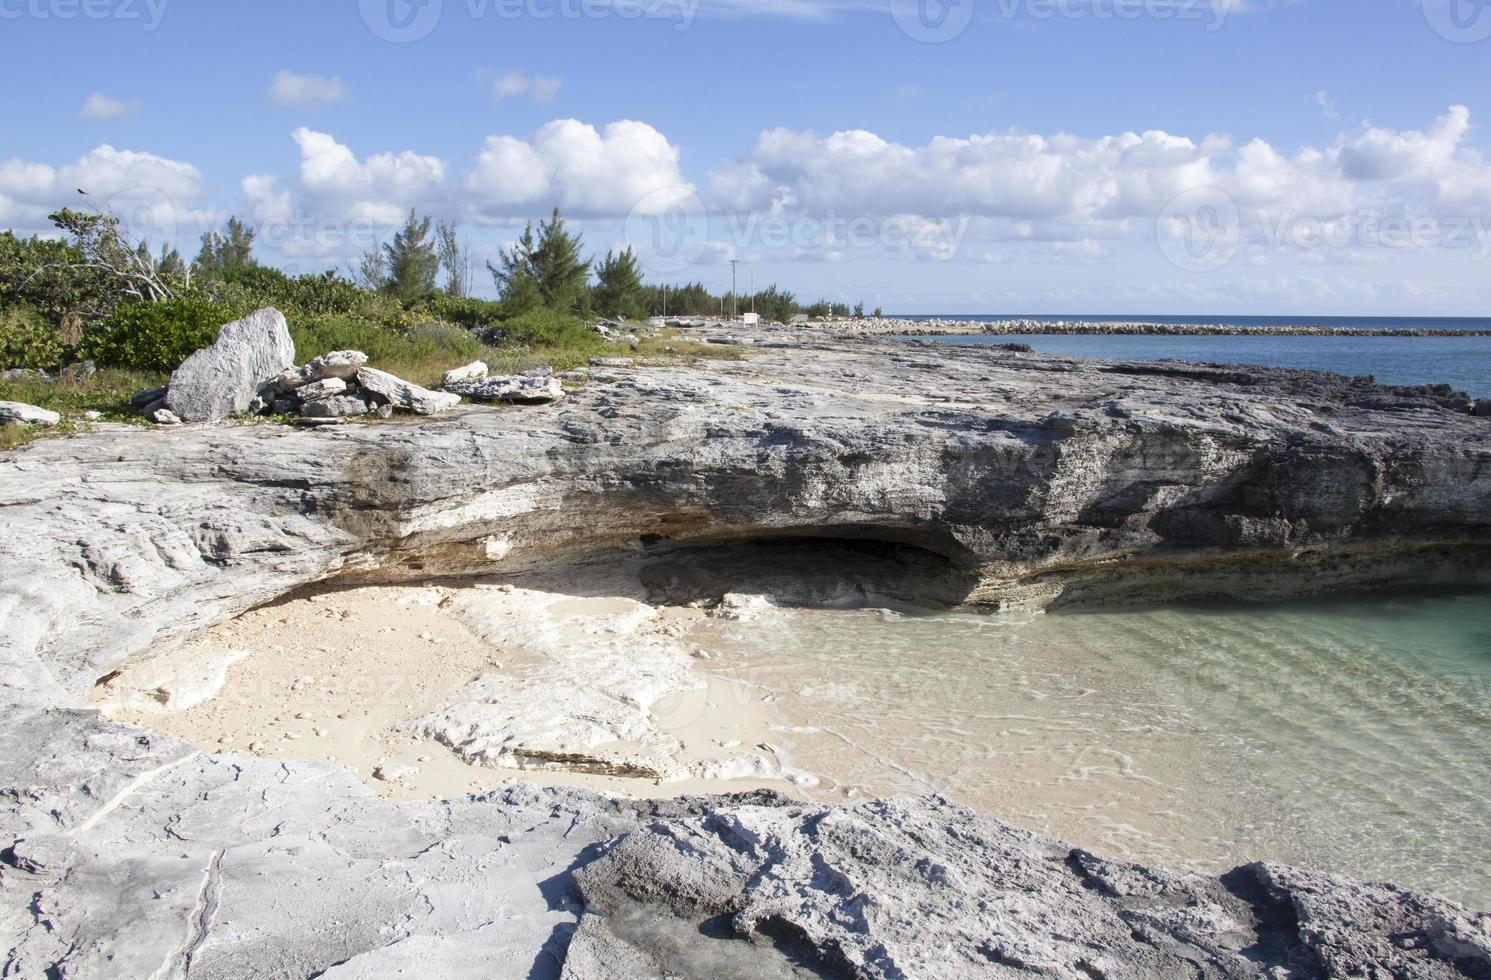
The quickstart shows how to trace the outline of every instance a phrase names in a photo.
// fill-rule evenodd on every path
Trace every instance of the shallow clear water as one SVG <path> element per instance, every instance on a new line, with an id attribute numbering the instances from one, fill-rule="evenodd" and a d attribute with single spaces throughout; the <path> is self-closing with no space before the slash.
<path id="1" fill-rule="evenodd" d="M 1015 342 L 1026 343 L 1038 352 L 1120 360 L 1156 360 L 1170 358 L 1199 362 L 1245 364 L 1329 371 L 1350 376 L 1374 376 L 1380 383 L 1393 385 L 1446 384 L 1477 397 L 1491 397 L 1491 337 L 1189 336 L 1093 335 L 1001 335 L 944 336 L 925 338 L 963 346 L 986 346 Z"/>
<path id="2" fill-rule="evenodd" d="M 983 812 L 1111 854 L 1217 871 L 1253 859 L 1271 859 L 1431 889 L 1484 909 L 1491 906 L 1491 594 L 1452 597 L 1358 598 L 1281 606 L 1187 607 L 1091 614 L 988 616 L 958 614 L 913 616 L 881 611 L 780 611 L 749 622 L 707 622 L 695 628 L 718 657 L 710 667 L 768 690 L 782 712 L 784 741 L 794 764 L 824 777 L 823 796 L 937 791 Z"/>

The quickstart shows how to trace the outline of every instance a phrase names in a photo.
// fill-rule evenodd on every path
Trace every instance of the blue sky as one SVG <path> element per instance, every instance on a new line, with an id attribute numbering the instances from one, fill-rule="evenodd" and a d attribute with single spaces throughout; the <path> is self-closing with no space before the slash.
<path id="1" fill-rule="evenodd" d="M 184 249 L 231 212 L 260 224 L 265 258 L 302 272 L 345 264 L 410 206 L 459 222 L 481 261 L 555 203 L 578 217 L 594 250 L 635 244 L 654 278 L 728 284 L 732 256 L 748 281 L 905 312 L 1491 314 L 1491 145 L 1480 121 L 1491 116 L 1491 12 L 1465 0 L 954 0 L 931 40 L 920 40 L 917 0 L 439 0 L 419 9 L 400 0 L 0 0 L 0 77 L 11 94 L 0 150 L 0 225 L 37 232 L 78 183 Z M 418 37 L 391 42 L 390 18 L 407 15 Z M 1444 3 L 1465 4 L 1456 23 Z"/>

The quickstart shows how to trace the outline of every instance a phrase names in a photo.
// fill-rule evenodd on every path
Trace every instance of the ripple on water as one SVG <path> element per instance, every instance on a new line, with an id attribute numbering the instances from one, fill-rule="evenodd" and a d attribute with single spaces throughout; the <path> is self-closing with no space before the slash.
<path id="1" fill-rule="evenodd" d="M 746 623 L 706 622 L 697 627 L 720 656 L 714 667 L 770 689 L 789 724 L 822 729 L 785 734 L 797 763 L 832 780 L 828 785 L 874 793 L 938 791 L 980 810 L 1117 855 L 1214 870 L 1265 857 L 1432 889 L 1479 907 L 1491 907 L 1491 879 L 1483 860 L 1491 850 L 1491 753 L 1491 594 L 1435 597 L 1368 597 L 1275 606 L 1194 607 L 1051 616 L 888 615 L 881 611 L 784 611 Z"/>

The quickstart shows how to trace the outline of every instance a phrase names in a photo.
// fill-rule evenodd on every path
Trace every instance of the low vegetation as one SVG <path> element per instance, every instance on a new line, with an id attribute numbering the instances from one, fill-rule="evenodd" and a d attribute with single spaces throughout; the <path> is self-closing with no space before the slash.
<path id="1" fill-rule="evenodd" d="M 499 298 L 472 298 L 472 259 L 453 226 L 411 213 L 403 228 L 358 263 L 351 277 L 334 272 L 294 276 L 259 262 L 254 253 L 255 231 L 237 218 L 202 239 L 200 252 L 189 264 L 175 251 L 132 240 L 109 211 L 61 209 L 51 216 L 62 238 L 23 237 L 0 231 L 0 370 L 0 400 L 28 402 L 76 418 L 91 411 L 111 420 L 133 419 L 128 400 L 136 391 L 164 383 L 170 371 L 194 351 L 212 343 L 221 325 L 269 305 L 285 313 L 302 362 L 332 350 L 362 349 L 376 366 L 422 385 L 433 385 L 444 371 L 480 358 L 497 371 L 521 371 L 545 365 L 563 371 L 601 355 L 673 359 L 738 356 L 738 351 L 663 334 L 610 343 L 592 326 L 597 316 L 620 322 L 657 314 L 698 315 L 754 309 L 766 318 L 785 321 L 797 313 L 850 315 L 848 307 L 821 303 L 802 308 L 792 294 L 772 286 L 752 296 L 713 295 L 701 283 L 669 286 L 644 283 L 635 253 L 612 251 L 598 261 L 586 257 L 583 242 L 556 209 L 547 221 L 528 226 L 514 244 L 487 266 Z M 0 446 L 28 437 L 11 426 Z"/>

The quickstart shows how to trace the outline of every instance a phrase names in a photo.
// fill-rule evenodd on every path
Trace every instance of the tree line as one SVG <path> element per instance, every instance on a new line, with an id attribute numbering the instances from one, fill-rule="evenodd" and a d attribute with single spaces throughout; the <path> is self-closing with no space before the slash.
<path id="1" fill-rule="evenodd" d="M 645 283 L 635 250 L 608 251 L 603 259 L 584 258 L 583 236 L 570 230 L 557 207 L 549 218 L 536 226 L 530 221 L 516 241 L 486 266 L 505 309 L 514 315 L 540 308 L 586 317 L 594 315 L 637 319 L 661 314 L 699 316 L 755 311 L 765 319 L 784 322 L 799 314 L 864 318 L 864 303 L 854 306 L 822 300 L 804 306 L 794 294 L 773 284 L 751 295 L 714 294 L 701 282 L 671 285 Z M 393 294 L 408 304 L 437 292 L 443 271 L 444 291 L 454 296 L 469 296 L 472 264 L 469 244 L 459 241 L 454 226 L 411 212 L 404 226 L 386 243 L 365 255 L 354 270 L 356 280 L 366 288 Z M 235 233 L 231 221 L 227 241 L 214 247 L 230 246 Z"/>

